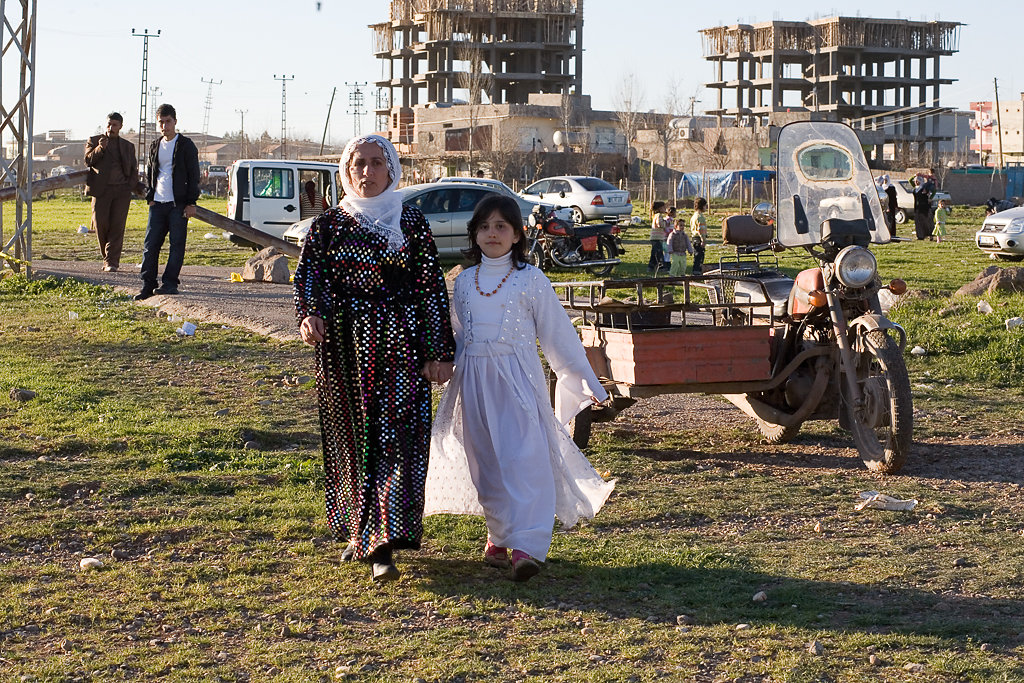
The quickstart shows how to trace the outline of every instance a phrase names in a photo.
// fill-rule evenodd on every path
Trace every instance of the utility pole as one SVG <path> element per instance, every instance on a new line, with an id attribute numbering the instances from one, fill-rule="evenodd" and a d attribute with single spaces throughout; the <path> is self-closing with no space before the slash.
<path id="1" fill-rule="evenodd" d="M 996 78 L 994 78 L 995 101 L 996 113 L 996 122 L 998 130 L 998 141 L 999 157 L 998 166 L 1001 172 L 1004 168 L 1003 161 L 1002 132 L 1000 114 L 1000 110 L 998 94 L 998 82 Z"/>
<path id="2" fill-rule="evenodd" d="M 149 95 L 152 100 L 149 107 L 150 111 L 150 120 L 156 122 L 156 110 L 158 106 L 157 99 L 162 93 L 162 89 L 157 86 L 151 86 L 148 91 Z"/>
<path id="3" fill-rule="evenodd" d="M 210 113 L 212 106 L 212 90 L 214 85 L 218 85 L 223 82 L 219 80 L 215 82 L 213 79 L 207 80 L 201 77 L 201 82 L 208 84 L 208 89 L 204 107 L 203 136 L 203 155 L 205 160 L 206 151 L 208 144 L 208 130 Z"/>
<path id="4" fill-rule="evenodd" d="M 244 126 L 244 117 L 248 110 L 240 110 L 236 109 L 235 111 L 241 116 L 241 130 L 240 134 L 241 142 L 241 158 L 248 158 L 248 152 Z"/>
<path id="5" fill-rule="evenodd" d="M 149 33 L 148 28 L 139 33 L 133 27 L 131 36 L 143 38 L 142 74 L 141 89 L 141 97 L 139 115 L 139 131 L 137 155 L 138 159 L 146 159 L 147 125 L 146 119 L 148 91 L 147 87 L 148 79 L 148 43 L 150 38 L 159 38 L 161 31 L 158 29 L 155 34 Z"/>
<path id="6" fill-rule="evenodd" d="M 345 112 L 353 117 L 353 136 L 358 137 L 361 133 L 361 118 L 366 112 L 364 108 L 364 94 L 362 88 L 368 85 L 366 82 L 361 83 L 357 82 L 351 83 L 346 82 L 345 85 L 350 88 L 349 101 L 350 110 Z"/>
<path id="7" fill-rule="evenodd" d="M 332 91 L 332 96 L 330 101 L 322 139 L 319 151 L 319 155 L 323 154 L 329 123 L 337 88 L 335 86 Z"/>
<path id="8" fill-rule="evenodd" d="M 281 134 L 280 158 L 286 158 L 286 97 L 286 83 L 291 80 L 294 80 L 294 75 L 288 76 L 283 75 L 279 77 L 274 73 L 274 79 L 281 81 L 282 87 Z"/>

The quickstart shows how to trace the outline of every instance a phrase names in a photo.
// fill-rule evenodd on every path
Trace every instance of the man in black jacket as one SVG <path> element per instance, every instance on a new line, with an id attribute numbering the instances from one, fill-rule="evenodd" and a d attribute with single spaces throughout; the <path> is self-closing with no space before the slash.
<path id="1" fill-rule="evenodd" d="M 169 295 L 178 293 L 179 275 L 184 257 L 188 219 L 194 217 L 199 194 L 199 175 L 198 150 L 190 139 L 176 132 L 176 111 L 171 105 L 163 104 L 156 111 L 162 136 L 153 142 L 150 148 L 147 170 L 147 200 L 149 204 L 149 216 L 144 242 L 143 262 L 141 269 L 142 289 L 135 299 L 147 299 L 155 293 Z M 169 253 L 162 279 L 162 286 L 157 288 L 157 271 L 160 250 L 166 237 L 169 237 Z"/>

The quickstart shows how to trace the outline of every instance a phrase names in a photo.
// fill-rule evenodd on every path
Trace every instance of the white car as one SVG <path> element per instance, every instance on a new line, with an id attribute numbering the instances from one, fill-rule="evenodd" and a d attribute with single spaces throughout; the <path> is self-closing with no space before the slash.
<path id="1" fill-rule="evenodd" d="M 913 187 L 909 180 L 897 180 L 892 184 L 896 188 L 897 196 L 897 209 L 895 213 L 895 220 L 897 224 L 902 224 L 914 216 L 914 200 Z M 941 191 L 936 191 L 931 198 L 931 203 L 933 211 L 937 206 L 939 201 L 944 199 L 948 201 L 952 204 L 952 198 L 949 193 Z M 883 209 L 887 209 L 887 199 L 883 201 Z"/>
<path id="2" fill-rule="evenodd" d="M 532 184 L 520 193 L 522 197 L 534 203 L 543 203 L 570 209 L 573 221 L 578 224 L 597 219 L 619 221 L 630 217 L 633 209 L 628 191 L 620 190 L 603 179 L 587 176 L 558 176 L 543 179 Z"/>
<path id="3" fill-rule="evenodd" d="M 1024 261 L 1024 207 L 1018 207 L 995 213 L 986 217 L 981 229 L 977 231 L 975 237 L 977 247 L 998 259 L 1010 261 Z"/>

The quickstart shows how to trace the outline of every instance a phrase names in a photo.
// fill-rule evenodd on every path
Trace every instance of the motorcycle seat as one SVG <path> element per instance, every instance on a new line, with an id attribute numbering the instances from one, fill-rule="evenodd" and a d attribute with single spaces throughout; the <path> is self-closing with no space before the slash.
<path id="1" fill-rule="evenodd" d="M 723 221 L 723 243 L 738 246 L 750 246 L 766 244 L 772 239 L 774 230 L 772 225 L 759 225 L 750 215 L 733 215 L 726 217 Z"/>
<path id="2" fill-rule="evenodd" d="M 758 281 L 764 285 L 772 305 L 772 312 L 776 319 L 785 315 L 789 296 L 794 283 L 793 279 L 777 271 L 767 271 L 745 276 L 746 280 L 735 282 L 734 301 L 739 304 L 748 303 L 765 303 L 764 291 L 753 281 Z M 763 308 L 753 310 L 755 315 L 766 315 L 766 310 Z"/>
<path id="3" fill-rule="evenodd" d="M 573 225 L 572 234 L 580 239 L 597 235 L 607 235 L 612 233 L 612 227 L 610 224 L 586 224 L 582 225 Z"/>

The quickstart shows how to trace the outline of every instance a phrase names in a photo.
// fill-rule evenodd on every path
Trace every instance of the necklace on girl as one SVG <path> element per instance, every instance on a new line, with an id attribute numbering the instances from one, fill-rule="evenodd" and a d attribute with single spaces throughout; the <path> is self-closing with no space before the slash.
<path id="1" fill-rule="evenodd" d="M 489 297 L 497 293 L 513 272 L 515 263 L 512 263 L 508 271 L 495 288 L 489 292 L 485 292 L 480 288 L 479 281 L 479 274 L 481 266 L 478 265 L 475 272 L 474 279 L 476 291 L 484 297 Z"/>

